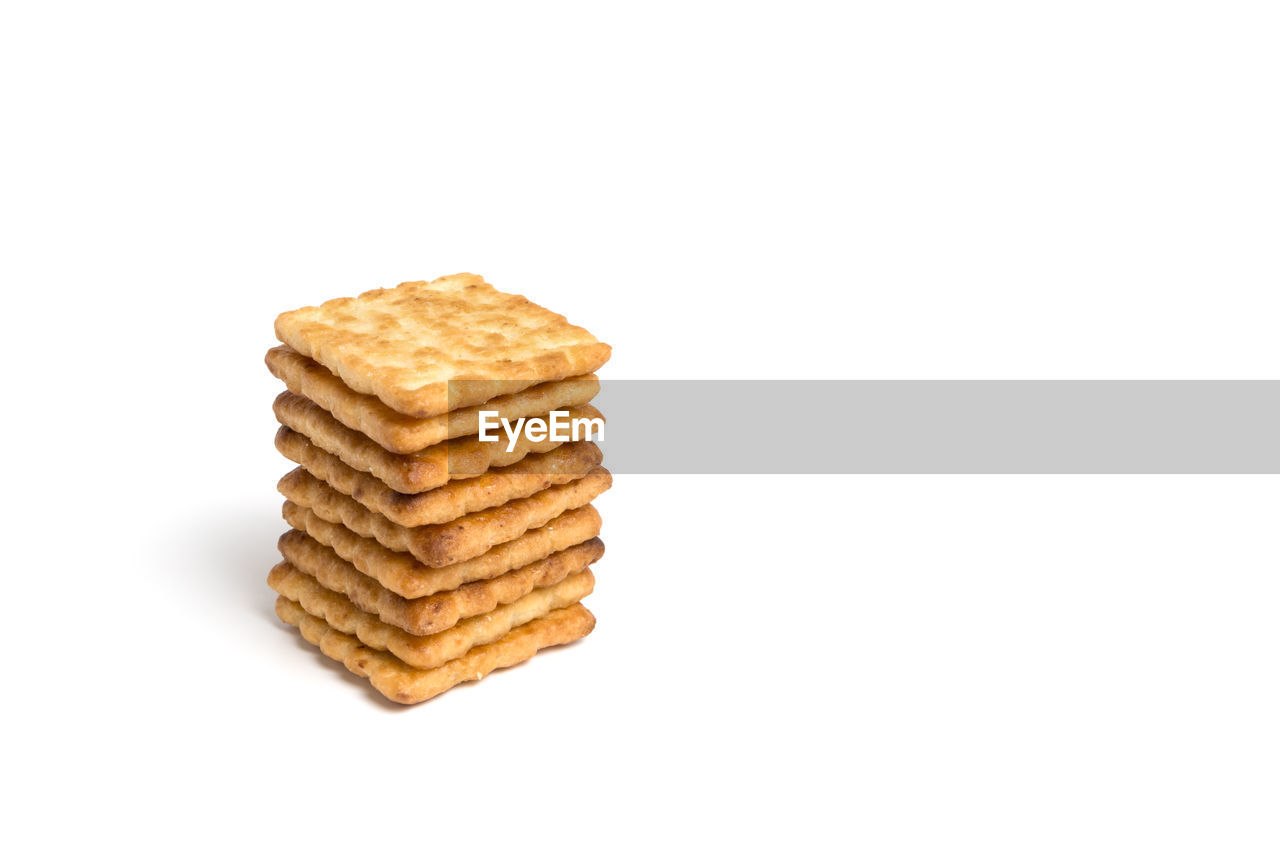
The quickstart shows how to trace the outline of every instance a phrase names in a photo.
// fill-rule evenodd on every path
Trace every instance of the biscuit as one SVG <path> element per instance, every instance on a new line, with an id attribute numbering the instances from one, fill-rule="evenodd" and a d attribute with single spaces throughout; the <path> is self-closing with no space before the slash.
<path id="1" fill-rule="evenodd" d="M 326 522 L 310 510 L 286 500 L 282 514 L 290 526 L 332 549 L 342 558 L 389 590 L 405 598 L 419 598 L 459 587 L 464 584 L 495 577 L 596 537 L 601 532 L 600 514 L 590 505 L 569 511 L 509 542 L 496 546 L 478 557 L 441 568 L 428 568 L 409 554 L 389 550 L 375 540 L 359 536 L 342 525 Z"/>
<path id="2" fill-rule="evenodd" d="M 613 478 L 605 468 L 597 467 L 583 477 L 566 484 L 550 487 L 532 495 L 495 507 L 465 515 L 445 523 L 415 527 L 404 527 L 365 507 L 300 468 L 294 469 L 279 481 L 278 490 L 288 500 L 310 509 L 326 522 L 343 525 L 361 536 L 374 539 L 393 551 L 407 552 L 429 567 L 440 568 L 479 556 L 494 546 L 515 539 L 530 529 L 542 526 L 566 511 L 584 506 L 610 487 Z"/>
<path id="3" fill-rule="evenodd" d="M 410 282 L 283 313 L 275 320 L 276 337 L 302 355 L 322 364 L 357 393 L 374 395 L 392 409 L 419 419 L 473 405 L 541 383 L 594 372 L 608 360 L 610 348 L 585 330 L 520 296 L 502 293 L 475 274 L 457 274 L 426 282 Z"/>
<path id="4" fill-rule="evenodd" d="M 594 576 L 589 569 L 578 572 L 551 586 L 534 590 L 509 604 L 503 605 L 488 613 L 463 620 L 450 629 L 425 637 L 415 636 L 388 624 L 354 606 L 346 597 L 325 588 L 308 575 L 283 562 L 272 569 L 267 582 L 277 593 L 297 603 L 312 616 L 326 621 L 332 628 L 355 636 L 368 647 L 387 652 L 410 666 L 421 669 L 435 668 L 464 655 L 472 648 L 497 641 L 511 630 L 558 609 L 574 604 L 590 593 L 594 586 Z"/>
<path id="5" fill-rule="evenodd" d="M 295 394 L 310 399 L 331 414 L 342 424 L 366 435 L 390 452 L 401 454 L 413 453 L 445 440 L 478 433 L 480 411 L 496 411 L 500 417 L 512 420 L 585 404 L 599 392 L 599 380 L 594 374 L 536 385 L 514 394 L 498 397 L 481 404 L 422 419 L 410 417 L 392 409 L 373 396 L 354 392 L 322 365 L 302 356 L 285 345 L 268 350 L 265 360 L 269 370 Z"/>
<path id="6" fill-rule="evenodd" d="M 600 463 L 603 453 L 591 442 L 577 442 L 563 445 L 547 453 L 533 454 L 506 468 L 493 468 L 478 477 L 450 481 L 444 485 L 426 492 L 411 495 L 397 492 L 372 475 L 353 469 L 335 456 L 317 447 L 301 434 L 282 426 L 276 434 L 275 445 L 285 457 L 305 468 L 309 473 L 368 508 L 403 526 L 412 527 L 446 522 L 467 514 L 531 495 L 546 488 L 579 479 Z"/>
<path id="7" fill-rule="evenodd" d="M 540 560 L 491 579 L 472 582 L 454 589 L 415 599 L 407 599 L 390 591 L 343 559 L 335 552 L 305 534 L 290 529 L 278 541 L 279 552 L 293 567 L 315 578 L 323 587 L 346 596 L 358 607 L 411 634 L 423 636 L 446 630 L 461 620 L 492 611 L 498 606 L 510 603 L 538 588 L 552 585 L 588 567 L 603 555 L 605 545 L 597 538 L 571 547 Z"/>
<path id="8" fill-rule="evenodd" d="M 565 443 L 549 439 L 531 441 L 522 433 L 510 451 L 504 434 L 496 442 L 481 442 L 477 436 L 456 438 L 432 446 L 413 454 L 402 455 L 389 452 L 363 434 L 344 426 L 318 405 L 286 390 L 276 398 L 272 408 L 278 421 L 285 426 L 306 436 L 313 444 L 334 455 L 351 467 L 373 475 L 397 492 L 416 494 L 444 485 L 451 479 L 479 476 L 490 468 L 512 465 L 531 453 L 547 452 Z M 570 418 L 595 418 L 602 417 L 594 407 L 588 405 L 567 410 Z"/>
<path id="9" fill-rule="evenodd" d="M 555 611 L 516 628 L 495 642 L 473 648 L 461 657 L 434 669 L 417 669 L 409 666 L 389 653 L 370 648 L 351 635 L 334 629 L 323 620 L 310 615 L 299 605 L 282 596 L 276 601 L 276 613 L 282 621 L 299 628 L 304 639 L 320 648 L 325 655 L 342 663 L 353 673 L 369 679 L 374 688 L 389 700 L 403 704 L 414 704 L 428 700 L 463 682 L 480 679 L 497 669 L 513 666 L 534 656 L 542 648 L 569 643 L 588 635 L 594 627 L 595 617 L 580 603 Z"/>

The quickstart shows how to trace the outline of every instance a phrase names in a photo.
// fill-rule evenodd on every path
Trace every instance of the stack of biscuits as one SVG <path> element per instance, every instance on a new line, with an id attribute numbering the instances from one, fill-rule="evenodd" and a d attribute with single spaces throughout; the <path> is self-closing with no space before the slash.
<path id="1" fill-rule="evenodd" d="M 592 564 L 602 556 L 601 518 L 590 502 L 612 485 L 595 443 L 499 433 L 498 440 L 480 441 L 481 413 L 512 422 L 566 411 L 571 419 L 603 419 L 589 403 L 600 387 L 594 372 L 607 361 L 611 350 L 585 330 L 520 296 L 502 293 L 476 275 L 463 274 L 373 291 L 283 313 L 274 326 L 282 345 L 267 352 L 267 367 L 288 387 L 274 402 L 278 450 L 298 466 L 279 481 L 289 530 L 279 539 L 280 561 L 268 575 L 279 617 L 394 702 L 413 704 L 532 657 L 539 649 L 580 639 L 594 628 L 594 616 L 579 601 L 593 590 Z"/>

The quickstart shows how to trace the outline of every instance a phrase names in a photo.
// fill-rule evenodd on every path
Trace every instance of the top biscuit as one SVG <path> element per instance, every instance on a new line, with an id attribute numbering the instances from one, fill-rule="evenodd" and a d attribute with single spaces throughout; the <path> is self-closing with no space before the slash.
<path id="1" fill-rule="evenodd" d="M 297 351 L 331 369 L 354 391 L 374 395 L 394 410 L 413 417 L 426 418 L 516 392 L 536 384 L 592 372 L 608 361 L 610 347 L 564 318 L 517 295 L 502 293 L 477 275 L 457 274 L 430 281 L 410 282 L 283 313 L 275 321 L 276 336 Z"/>

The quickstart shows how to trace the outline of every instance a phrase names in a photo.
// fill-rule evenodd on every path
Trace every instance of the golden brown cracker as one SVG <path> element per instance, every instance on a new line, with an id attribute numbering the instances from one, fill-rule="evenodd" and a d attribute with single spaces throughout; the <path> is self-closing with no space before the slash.
<path id="1" fill-rule="evenodd" d="M 356 606 L 411 634 L 423 636 L 446 630 L 461 620 L 488 612 L 501 605 L 510 603 L 533 590 L 554 584 L 594 563 L 603 554 L 604 546 L 599 539 L 590 540 L 494 578 L 465 584 L 458 588 L 415 599 L 407 599 L 387 589 L 311 537 L 296 530 L 289 530 L 279 538 L 278 547 L 283 557 L 297 569 L 311 575 L 324 587 L 347 596 Z"/>
<path id="2" fill-rule="evenodd" d="M 279 346 L 267 351 L 266 362 L 269 370 L 295 394 L 309 399 L 330 413 L 342 424 L 367 436 L 391 453 L 410 454 L 452 438 L 474 435 L 479 431 L 479 412 L 494 411 L 500 417 L 513 420 L 586 404 L 599 392 L 599 379 L 593 374 L 544 383 L 472 406 L 427 418 L 415 418 L 396 411 L 374 396 L 353 391 L 325 367 L 286 346 Z"/>
<path id="3" fill-rule="evenodd" d="M 404 455 L 390 453 L 363 434 L 344 426 L 314 402 L 286 390 L 276 398 L 273 409 L 279 423 L 305 436 L 315 445 L 336 456 L 349 466 L 377 477 L 395 491 L 413 494 L 437 488 L 450 480 L 478 476 L 491 468 L 513 465 L 530 453 L 547 452 L 565 443 L 548 439 L 532 441 L 523 432 L 510 450 L 504 435 L 497 442 L 481 442 L 477 435 L 457 438 L 431 446 L 417 453 Z M 567 410 L 569 418 L 601 418 L 599 411 L 589 405 Z"/>
<path id="4" fill-rule="evenodd" d="M 375 396 L 392 409 L 420 419 L 470 406 L 538 384 L 593 372 L 607 361 L 611 349 L 584 329 L 568 323 L 565 318 L 516 295 L 502 293 L 475 274 L 457 274 L 430 281 L 406 282 L 394 288 L 372 290 L 355 297 L 342 298 L 280 314 L 275 323 L 276 337 L 302 355 L 322 364 L 354 391 Z M 462 389 L 452 380 L 466 380 Z"/>
<path id="5" fill-rule="evenodd" d="M 365 645 L 381 651 L 387 651 L 411 667 L 428 670 L 465 655 L 472 648 L 494 642 L 515 628 L 558 609 L 574 604 L 590 593 L 594 586 L 594 576 L 588 568 L 578 572 L 553 585 L 532 591 L 509 604 L 500 606 L 488 613 L 462 620 L 451 628 L 425 637 L 410 634 L 358 608 L 345 596 L 327 589 L 310 576 L 284 561 L 271 570 L 267 583 L 279 594 L 297 603 L 312 616 L 325 621 L 334 629 L 356 636 Z"/>
<path id="6" fill-rule="evenodd" d="M 288 500 L 310 509 L 323 519 L 335 524 L 342 524 L 359 535 L 374 539 L 393 551 L 408 552 L 427 566 L 438 568 L 477 557 L 496 545 L 513 540 L 532 528 L 540 527 L 565 512 L 585 505 L 609 488 L 613 480 L 606 469 L 598 466 L 581 479 L 545 489 L 528 497 L 460 517 L 446 523 L 416 527 L 404 527 L 367 508 L 300 468 L 296 468 L 279 481 L 278 489 Z"/>
<path id="7" fill-rule="evenodd" d="M 570 643 L 589 634 L 595 625 L 594 616 L 581 603 L 557 610 L 514 629 L 497 641 L 473 648 L 461 657 L 434 669 L 417 669 L 409 666 L 389 653 L 370 648 L 351 635 L 332 628 L 324 620 L 311 616 L 299 605 L 282 596 L 276 601 L 276 612 L 281 620 L 298 628 L 307 641 L 319 647 L 325 655 L 342 663 L 353 673 L 369 679 L 374 688 L 389 700 L 403 704 L 414 704 L 428 700 L 463 682 L 480 679 L 497 669 L 509 667 L 527 660 L 546 647 Z"/>
<path id="8" fill-rule="evenodd" d="M 569 511 L 511 541 L 497 546 L 477 557 L 445 567 L 431 568 L 424 565 L 410 554 L 392 551 L 374 540 L 357 535 L 342 525 L 327 522 L 305 507 L 286 501 L 283 508 L 283 517 L 293 528 L 309 535 L 391 591 L 403 597 L 413 599 L 456 588 L 464 584 L 496 577 L 596 537 L 601 532 L 600 514 L 590 505 Z"/>
<path id="9" fill-rule="evenodd" d="M 579 479 L 600 463 L 603 454 L 592 442 L 574 442 L 545 453 L 532 454 L 511 466 L 491 469 L 478 477 L 450 481 L 443 486 L 417 494 L 406 494 L 395 491 L 373 475 L 353 469 L 335 456 L 315 446 L 303 435 L 281 426 L 274 444 L 283 455 L 338 491 L 351 497 L 365 507 L 407 528 L 443 523 L 465 515 L 531 495 L 546 488 Z"/>

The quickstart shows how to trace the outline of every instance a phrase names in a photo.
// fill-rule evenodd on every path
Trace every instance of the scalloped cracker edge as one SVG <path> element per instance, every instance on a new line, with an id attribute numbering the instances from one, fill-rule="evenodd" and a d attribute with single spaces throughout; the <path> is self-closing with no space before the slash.
<path id="1" fill-rule="evenodd" d="M 593 372 L 608 360 L 611 350 L 583 328 L 569 324 L 565 318 L 520 296 L 501 292 L 477 275 L 463 273 L 426 281 L 409 282 L 282 313 L 275 319 L 276 336 L 298 353 L 325 366 L 355 392 L 373 395 L 394 410 L 420 419 L 473 405 L 538 384 Z M 461 389 L 450 380 L 467 380 Z"/>
<path id="2" fill-rule="evenodd" d="M 495 642 L 473 648 L 461 657 L 434 669 L 415 669 L 389 653 L 371 648 L 352 635 L 336 630 L 323 620 L 310 615 L 300 605 L 282 596 L 276 601 L 276 613 L 282 621 L 298 628 L 304 639 L 317 646 L 323 654 L 345 665 L 352 673 L 368 679 L 374 688 L 389 700 L 402 704 L 414 704 L 426 701 L 464 682 L 480 679 L 497 669 L 509 667 L 529 659 L 543 648 L 572 642 L 588 635 L 595 626 L 595 618 L 581 603 L 557 610 L 514 629 Z"/>
<path id="3" fill-rule="evenodd" d="M 287 562 L 280 562 L 268 575 L 268 585 L 279 594 L 298 603 L 311 616 L 324 620 L 335 629 L 355 636 L 368 647 L 390 653 L 408 665 L 420 669 L 432 669 L 462 656 L 475 647 L 494 642 L 515 628 L 579 601 L 594 589 L 594 576 L 589 569 L 576 573 L 551 586 L 534 590 L 509 604 L 503 605 L 490 612 L 463 620 L 450 629 L 425 637 L 412 635 L 359 609 L 346 597 L 325 588 L 310 576 L 294 568 Z"/>
<path id="4" fill-rule="evenodd" d="M 500 417 L 512 420 L 585 404 L 597 395 L 600 385 L 598 377 L 592 374 L 536 385 L 519 392 L 498 397 L 479 404 L 426 418 L 416 418 L 397 412 L 374 396 L 355 392 L 322 365 L 283 345 L 268 351 L 264 360 L 270 372 L 284 382 L 289 391 L 309 399 L 334 416 L 340 423 L 367 436 L 392 454 L 411 454 L 449 439 L 473 435 L 479 432 L 480 411 L 496 411 Z"/>

